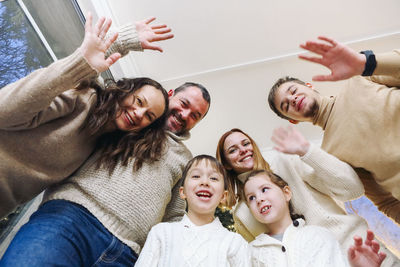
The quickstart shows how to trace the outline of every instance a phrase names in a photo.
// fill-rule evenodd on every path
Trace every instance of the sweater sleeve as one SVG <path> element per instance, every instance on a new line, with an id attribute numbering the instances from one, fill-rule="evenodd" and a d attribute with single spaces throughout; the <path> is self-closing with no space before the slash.
<path id="1" fill-rule="evenodd" d="M 294 265 L 297 257 L 301 257 L 303 259 L 301 261 L 305 263 L 305 264 L 301 266 L 311 266 L 348 267 L 349 265 L 347 260 L 344 255 L 338 242 L 332 233 L 328 230 L 324 228 L 315 226 L 307 226 L 302 229 L 301 238 L 298 238 L 296 247 L 300 246 L 296 252 L 296 256 L 293 260 Z M 305 262 L 308 261 L 308 264 Z"/>
<path id="2" fill-rule="evenodd" d="M 122 57 L 126 55 L 131 51 L 143 51 L 135 25 L 131 23 L 124 25 L 117 29 L 118 34 L 118 38 L 117 39 L 111 46 L 107 51 L 106 56 L 107 57 L 112 54 L 117 52 L 121 54 Z"/>
<path id="3" fill-rule="evenodd" d="M 228 261 L 230 265 L 230 266 L 245 267 L 251 267 L 250 251 L 248 243 L 239 235 L 235 234 L 233 241 L 230 245 L 230 248 L 228 257 Z"/>
<path id="4" fill-rule="evenodd" d="M 395 50 L 390 52 L 377 54 L 376 56 L 377 66 L 372 76 L 368 77 L 371 81 L 391 87 L 400 87 L 400 50 Z"/>
<path id="5" fill-rule="evenodd" d="M 73 99 L 69 99 L 74 95 L 67 94 L 55 100 L 55 98 L 69 89 L 73 88 L 81 81 L 97 75 L 96 71 L 90 67 L 77 49 L 73 54 L 63 59 L 57 61 L 45 68 L 37 70 L 25 77 L 13 83 L 6 86 L 0 90 L 0 129 L 11 129 L 33 128 L 51 119 L 63 116 L 69 113 L 73 107 Z"/>
<path id="6" fill-rule="evenodd" d="M 180 221 L 182 218 L 185 212 L 185 207 L 186 205 L 184 200 L 180 198 L 179 193 L 179 188 L 181 183 L 180 179 L 175 185 L 172 190 L 172 192 L 171 199 L 166 208 L 166 212 L 165 213 L 162 221 L 165 222 L 176 221 Z"/>
<path id="7" fill-rule="evenodd" d="M 302 179 L 317 190 L 323 193 L 341 201 L 348 201 L 359 197 L 364 194 L 364 188 L 359 178 L 351 166 L 328 153 L 315 145 L 310 145 L 309 151 L 301 158 L 303 162 L 312 167 L 312 171 L 302 175 Z"/>
<path id="8" fill-rule="evenodd" d="M 135 264 L 136 267 L 157 267 L 160 259 L 161 247 L 161 237 L 162 237 L 159 232 L 160 232 L 161 228 L 158 224 L 151 229 L 151 230 L 148 235 L 145 243 L 139 255 L 138 259 Z"/>
<path id="9" fill-rule="evenodd" d="M 355 169 L 361 180 L 364 186 L 365 190 L 365 195 L 377 206 L 378 210 L 385 214 L 387 216 L 393 219 L 396 223 L 400 224 L 400 202 L 398 199 L 394 198 L 392 194 L 384 189 L 378 184 L 376 182 L 371 173 L 365 170 L 360 168 Z"/>

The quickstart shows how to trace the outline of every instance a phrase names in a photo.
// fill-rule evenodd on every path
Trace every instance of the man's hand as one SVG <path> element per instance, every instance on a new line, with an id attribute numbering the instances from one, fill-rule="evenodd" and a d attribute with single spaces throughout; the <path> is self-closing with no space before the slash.
<path id="1" fill-rule="evenodd" d="M 348 47 L 327 37 L 321 36 L 317 38 L 325 42 L 308 41 L 304 44 L 299 45 L 304 49 L 322 56 L 323 57 L 318 57 L 306 55 L 299 55 L 299 58 L 323 65 L 331 70 L 331 75 L 318 75 L 313 77 L 313 81 L 335 81 L 347 79 L 357 75 L 361 75 L 364 70 L 366 59 L 365 55 L 356 52 Z"/>
<path id="2" fill-rule="evenodd" d="M 122 56 L 118 52 L 111 55 L 105 60 L 105 53 L 107 50 L 116 39 L 119 34 L 116 33 L 107 38 L 105 38 L 108 31 L 111 25 L 111 19 L 100 18 L 94 27 L 92 25 L 92 16 L 90 12 L 87 15 L 87 19 L 85 25 L 85 34 L 83 42 L 79 48 L 84 58 L 86 59 L 90 66 L 100 73 L 106 70 Z"/>
<path id="3" fill-rule="evenodd" d="M 288 126 L 287 130 L 282 127 L 278 128 L 273 131 L 273 135 L 270 139 L 277 145 L 273 148 L 281 152 L 289 154 L 296 154 L 300 156 L 304 156 L 307 152 L 309 148 L 310 144 L 298 130 L 291 126 Z"/>
<path id="4" fill-rule="evenodd" d="M 362 238 L 358 236 L 354 236 L 354 245 L 348 249 L 348 258 L 350 263 L 352 267 L 379 267 L 382 263 L 386 256 L 386 254 L 382 252 L 379 252 L 380 246 L 378 242 L 374 239 L 374 235 L 372 231 L 368 229 L 367 233 L 367 237 L 364 243 L 362 242 Z"/>
<path id="5" fill-rule="evenodd" d="M 157 18 L 152 17 L 135 23 L 140 42 L 143 49 L 147 49 L 156 50 L 163 52 L 162 48 L 160 46 L 152 44 L 152 42 L 160 41 L 170 39 L 175 36 L 169 32 L 172 30 L 165 25 L 160 25 L 150 26 L 149 24 Z"/>

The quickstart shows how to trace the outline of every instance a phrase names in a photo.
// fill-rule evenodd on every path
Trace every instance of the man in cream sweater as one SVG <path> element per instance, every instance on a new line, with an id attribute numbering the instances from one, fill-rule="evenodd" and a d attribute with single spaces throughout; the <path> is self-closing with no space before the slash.
<path id="1" fill-rule="evenodd" d="M 400 92 L 397 87 L 400 86 L 400 51 L 396 50 L 392 52 L 375 55 L 370 50 L 359 53 L 327 37 L 319 37 L 322 42 L 309 41 L 300 46 L 323 57 L 301 55 L 300 58 L 326 66 L 331 70 L 332 74 L 313 76 L 314 81 L 335 81 L 349 79 L 343 89 L 334 97 L 323 97 L 315 90 L 311 86 L 295 78 L 286 77 L 277 81 L 270 91 L 268 100 L 271 108 L 277 115 L 294 123 L 301 121 L 307 121 L 319 126 L 324 130 L 322 148 L 355 168 L 365 187 L 365 195 L 371 199 L 383 213 L 400 224 L 400 149 L 398 139 L 400 128 Z"/>

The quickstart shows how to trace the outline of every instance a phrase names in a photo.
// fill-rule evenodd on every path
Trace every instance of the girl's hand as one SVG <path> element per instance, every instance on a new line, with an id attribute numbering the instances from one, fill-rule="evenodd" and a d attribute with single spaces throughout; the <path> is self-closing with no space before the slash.
<path id="1" fill-rule="evenodd" d="M 162 48 L 160 46 L 152 44 L 152 42 L 160 41 L 169 39 L 174 37 L 174 35 L 170 33 L 171 29 L 166 26 L 165 24 L 161 25 L 150 26 L 149 24 L 157 18 L 151 17 L 149 18 L 135 23 L 140 42 L 143 49 L 147 49 L 156 50 L 163 52 Z"/>
<path id="2" fill-rule="evenodd" d="M 354 245 L 348 249 L 348 258 L 350 263 L 352 267 L 379 267 L 382 263 L 386 256 L 386 254 L 382 252 L 379 252 L 380 246 L 378 242 L 374 238 L 374 234 L 371 230 L 367 230 L 367 237 L 364 243 L 362 242 L 362 238 L 358 236 L 354 236 Z"/>
<path id="3" fill-rule="evenodd" d="M 105 54 L 107 50 L 116 39 L 117 39 L 118 33 L 112 34 L 109 38 L 105 38 L 108 31 L 111 25 L 111 19 L 107 19 L 107 20 L 103 17 L 101 17 L 93 28 L 92 23 L 92 16 L 90 12 L 87 15 L 87 19 L 85 25 L 85 34 L 84 39 L 79 49 L 84 57 L 92 68 L 94 68 L 98 73 L 105 71 L 121 57 L 120 53 L 115 53 L 111 55 L 106 59 Z"/>
<path id="4" fill-rule="evenodd" d="M 304 156 L 307 152 L 309 148 L 310 144 L 298 130 L 291 126 L 288 126 L 287 130 L 282 127 L 278 128 L 273 131 L 273 135 L 270 139 L 277 145 L 273 148 L 278 151 L 289 154 L 296 154 L 300 156 Z"/>

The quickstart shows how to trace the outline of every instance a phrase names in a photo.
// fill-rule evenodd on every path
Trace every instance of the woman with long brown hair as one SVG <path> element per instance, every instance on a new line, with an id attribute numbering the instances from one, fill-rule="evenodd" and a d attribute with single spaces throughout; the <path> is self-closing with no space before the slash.
<path id="1" fill-rule="evenodd" d="M 165 137 L 159 118 L 166 112 L 168 104 L 167 94 L 159 83 L 148 78 L 124 79 L 120 81 L 108 83 L 105 88 L 88 80 L 93 80 L 99 73 L 106 70 L 123 55 L 127 54 L 130 50 L 161 49 L 153 45 L 149 45 L 149 41 L 168 39 L 172 37 L 165 25 L 153 26 L 148 25 L 153 19 L 142 21 L 122 27 L 119 32 L 105 37 L 112 21 L 101 18 L 93 28 L 92 18 L 89 13 L 85 27 L 85 37 L 82 44 L 73 54 L 31 74 L 16 82 L 8 85 L 0 90 L 0 218 L 6 215 L 18 205 L 30 200 L 50 185 L 57 183 L 69 176 L 86 160 L 96 146 L 103 153 L 98 162 L 111 168 L 116 160 L 121 160 L 126 164 L 128 159 L 135 153 L 137 160 L 135 167 L 139 167 L 145 159 L 153 160 L 157 158 Z"/>
<path id="2" fill-rule="evenodd" d="M 168 96 L 160 84 L 148 78 L 122 79 L 124 80 L 109 84 L 105 90 L 92 82 L 81 82 L 80 86 L 68 93 L 87 97 L 91 104 L 74 101 L 75 106 L 89 106 L 88 111 L 77 114 L 83 119 L 75 128 L 61 122 L 63 127 L 71 127 L 74 131 L 70 131 L 81 140 L 65 140 L 75 143 L 77 155 L 81 152 L 85 158 L 96 144 L 97 149 L 79 169 L 62 182 L 47 189 L 42 204 L 25 225 L 17 233 L 0 262 L 0 266 L 51 266 L 55 265 L 72 266 L 133 265 L 142 244 L 151 226 L 161 221 L 164 217 L 168 219 L 180 215 L 181 206 L 173 200 L 172 188 L 177 181 L 174 174 L 163 180 L 162 174 L 173 169 L 176 173 L 180 173 L 180 167 L 187 162 L 190 152 L 164 130 L 168 108 Z M 84 43 L 92 32 L 89 18 Z M 104 36 L 105 26 L 95 26 L 102 30 L 94 36 Z M 105 46 L 101 53 L 104 62 Z M 161 27 L 157 27 L 157 31 L 166 31 Z M 171 211 L 164 216 L 166 210 Z M 62 150 L 56 153 L 63 154 Z"/>
<path id="3" fill-rule="evenodd" d="M 363 187 L 355 172 L 350 166 L 324 151 L 317 146 L 310 143 L 302 136 L 300 132 L 292 128 L 285 129 L 281 128 L 275 130 L 272 139 L 276 144 L 276 148 L 279 152 L 274 153 L 270 160 L 271 165 L 267 163 L 254 140 L 247 134 L 241 130 L 235 128 L 223 134 L 218 143 L 216 154 L 217 159 L 223 164 L 229 175 L 232 187 L 236 188 L 236 198 L 231 198 L 229 203 L 233 208 L 233 215 L 236 229 L 246 240 L 251 241 L 260 234 L 265 232 L 265 227 L 255 220 L 244 201 L 242 195 L 244 179 L 249 172 L 255 170 L 270 170 L 284 178 L 292 190 L 292 207 L 290 211 L 293 219 L 298 214 L 302 214 L 309 225 L 316 225 L 324 227 L 331 231 L 340 243 L 343 253 L 347 253 L 347 249 L 351 246 L 355 235 L 364 236 L 368 228 L 367 224 L 360 216 L 347 214 L 338 202 L 343 202 L 360 197 L 363 193 Z M 382 251 L 388 256 L 381 266 L 395 266 L 398 259 L 381 244 Z"/>

